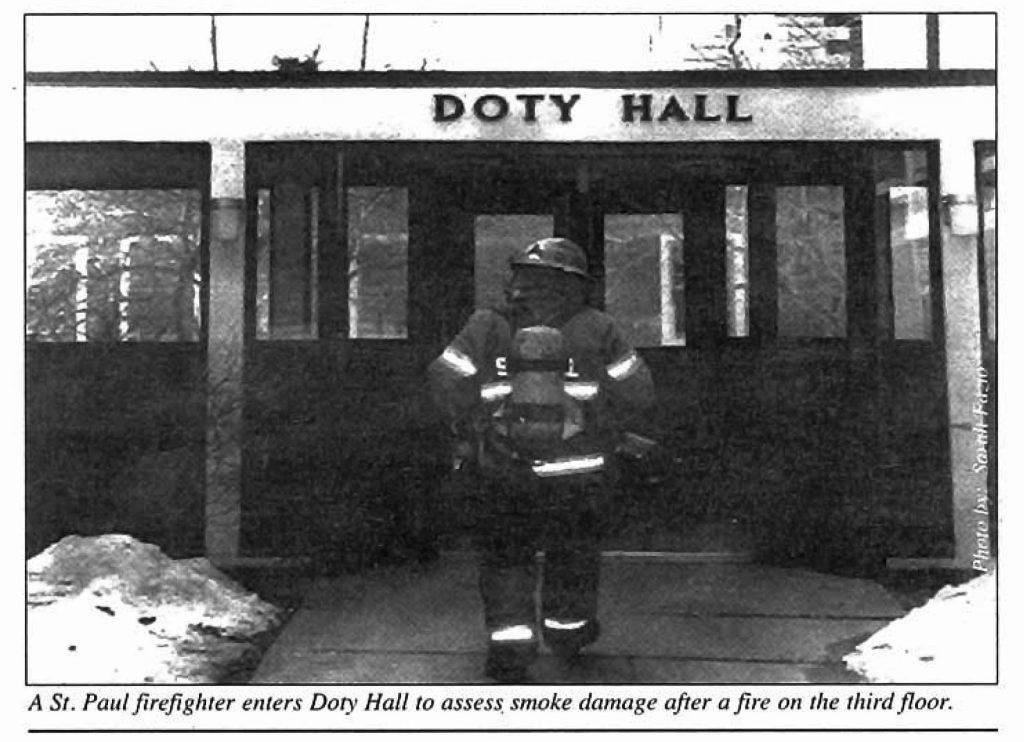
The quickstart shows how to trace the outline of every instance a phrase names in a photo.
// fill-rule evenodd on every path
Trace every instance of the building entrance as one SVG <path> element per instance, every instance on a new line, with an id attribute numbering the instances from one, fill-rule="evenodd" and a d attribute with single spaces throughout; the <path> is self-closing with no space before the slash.
<path id="1" fill-rule="evenodd" d="M 334 451 L 332 488 L 348 493 L 328 503 L 336 511 L 354 496 L 367 523 L 388 531 L 375 542 L 401 541 L 403 529 L 425 529 L 445 541 L 459 519 L 434 517 L 446 510 L 442 447 L 421 397 L 424 369 L 476 308 L 500 302 L 510 250 L 545 236 L 569 236 L 587 249 L 594 277 L 591 302 L 612 314 L 652 367 L 660 399 L 645 433 L 661 442 L 664 454 L 659 471 L 623 482 L 609 526 L 607 549 L 712 552 L 768 549 L 792 555 L 826 547 L 812 532 L 841 518 L 851 539 L 873 538 L 892 556 L 895 541 L 916 554 L 946 547 L 949 506 L 941 316 L 933 151 L 927 144 L 510 144 L 475 144 L 271 145 L 253 148 L 251 190 L 254 212 L 249 301 L 255 339 L 252 398 L 282 399 L 260 380 L 263 370 L 282 384 L 281 368 L 315 369 L 317 382 L 296 390 L 283 414 L 311 439 L 290 449 L 265 441 L 255 451 Z M 259 456 L 251 457 L 249 512 L 270 512 L 275 476 Z M 257 414 L 250 429 L 279 436 L 270 416 Z"/>

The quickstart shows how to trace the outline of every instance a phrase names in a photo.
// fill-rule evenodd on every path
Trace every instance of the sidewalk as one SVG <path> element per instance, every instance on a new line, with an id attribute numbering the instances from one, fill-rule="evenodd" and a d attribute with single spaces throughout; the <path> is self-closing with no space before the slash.
<path id="1" fill-rule="evenodd" d="M 744 683 L 857 682 L 857 677 L 843 669 L 840 657 L 861 640 L 905 612 L 894 598 L 875 582 L 791 569 L 749 564 L 702 564 L 635 561 L 607 558 L 603 565 L 600 611 L 603 634 L 576 666 L 566 667 L 545 653 L 530 671 L 535 683 Z M 476 567 L 469 555 L 447 555 L 430 566 L 381 569 L 367 574 L 313 582 L 297 613 L 265 656 L 251 683 L 437 683 L 470 684 L 488 682 L 481 672 L 485 650 L 481 603 L 476 589 Z"/>

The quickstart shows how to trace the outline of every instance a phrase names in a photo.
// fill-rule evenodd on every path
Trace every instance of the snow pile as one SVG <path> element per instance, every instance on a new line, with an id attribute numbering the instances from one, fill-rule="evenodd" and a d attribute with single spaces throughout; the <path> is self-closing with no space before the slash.
<path id="1" fill-rule="evenodd" d="M 994 570 L 959 586 L 945 586 L 927 603 L 888 625 L 859 645 L 854 652 L 843 658 L 847 667 L 873 682 L 924 683 L 949 683 L 994 682 L 996 674 L 996 580 Z"/>
<path id="2" fill-rule="evenodd" d="M 159 548 L 122 534 L 93 537 L 68 536 L 28 561 L 28 655 L 30 683 L 115 683 L 220 682 L 233 670 L 259 656 L 258 641 L 281 623 L 282 611 L 232 581 L 204 559 L 171 560 Z"/>

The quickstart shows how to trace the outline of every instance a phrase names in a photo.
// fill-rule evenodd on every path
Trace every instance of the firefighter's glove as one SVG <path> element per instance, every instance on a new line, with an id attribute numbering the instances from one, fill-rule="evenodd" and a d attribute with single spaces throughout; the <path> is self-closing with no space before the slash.
<path id="1" fill-rule="evenodd" d="M 470 468 L 474 460 L 474 446 L 468 441 L 460 440 L 455 442 L 452 451 L 452 471 L 465 471 Z"/>
<path id="2" fill-rule="evenodd" d="M 664 453 L 657 442 L 635 433 L 627 432 L 621 438 L 615 450 L 616 455 L 625 471 L 638 480 L 646 484 L 656 484 L 663 480 L 667 474 L 664 459 Z"/>

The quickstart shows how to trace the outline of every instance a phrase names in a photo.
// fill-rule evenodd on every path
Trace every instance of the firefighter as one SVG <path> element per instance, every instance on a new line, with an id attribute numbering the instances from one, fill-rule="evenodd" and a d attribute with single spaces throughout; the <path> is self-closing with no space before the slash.
<path id="1" fill-rule="evenodd" d="M 430 366 L 431 386 L 456 438 L 455 466 L 471 470 L 475 483 L 477 512 L 472 514 L 481 559 L 479 580 L 489 641 L 485 673 L 499 682 L 522 682 L 541 641 L 556 655 L 569 661 L 598 637 L 597 604 L 600 525 L 615 467 L 613 453 L 629 419 L 639 416 L 654 400 L 652 380 L 644 361 L 622 337 L 610 316 L 586 305 L 590 279 L 585 252 L 568 238 L 547 238 L 531 244 L 511 257 L 512 274 L 504 306 L 476 311 L 459 334 Z M 541 575 L 536 572 L 535 552 L 544 551 Z"/>

